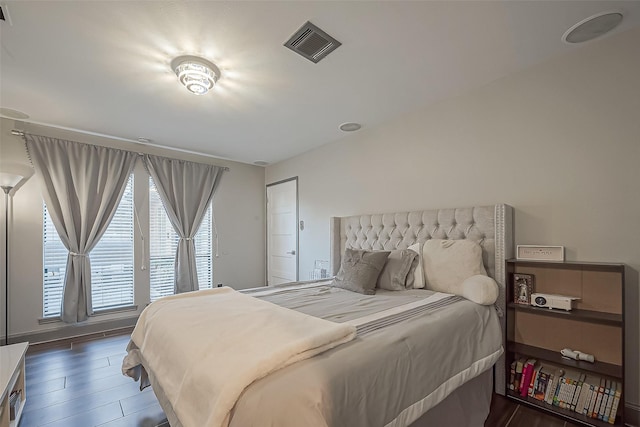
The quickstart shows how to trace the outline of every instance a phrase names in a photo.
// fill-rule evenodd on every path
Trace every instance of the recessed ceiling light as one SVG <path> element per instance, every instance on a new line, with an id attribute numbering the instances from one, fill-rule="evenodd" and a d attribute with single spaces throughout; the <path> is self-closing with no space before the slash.
<path id="1" fill-rule="evenodd" d="M 0 115 L 2 115 L 9 118 L 17 119 L 21 120 L 30 118 L 29 117 L 29 115 L 20 111 L 8 108 L 0 108 Z"/>
<path id="2" fill-rule="evenodd" d="M 254 165 L 263 166 L 267 166 L 269 163 L 265 161 L 256 161 L 255 160 Z"/>
<path id="3" fill-rule="evenodd" d="M 350 132 L 359 130 L 362 127 L 361 124 L 353 122 L 346 122 L 348 123 L 344 123 L 339 126 L 339 129 L 345 132 Z"/>
<path id="4" fill-rule="evenodd" d="M 139 143 L 150 143 L 151 141 L 151 139 L 143 137 L 138 137 L 137 140 Z"/>
<path id="5" fill-rule="evenodd" d="M 619 25 L 623 18 L 622 12 L 613 12 L 609 11 L 600 13 L 587 18 L 574 25 L 564 33 L 562 40 L 572 44 L 585 42 L 599 37 L 612 30 Z"/>
<path id="6" fill-rule="evenodd" d="M 216 65 L 202 58 L 191 56 L 181 56 L 174 59 L 171 63 L 171 67 L 177 76 L 180 82 L 192 93 L 198 95 L 203 95 L 213 88 L 220 76 L 220 70 Z"/>

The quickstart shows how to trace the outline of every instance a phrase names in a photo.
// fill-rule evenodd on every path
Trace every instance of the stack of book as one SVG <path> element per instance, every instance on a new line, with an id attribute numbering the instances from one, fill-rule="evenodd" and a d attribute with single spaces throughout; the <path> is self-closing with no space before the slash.
<path id="1" fill-rule="evenodd" d="M 512 362 L 511 367 L 509 389 L 511 393 L 530 398 L 592 418 L 614 425 L 622 391 L 622 386 L 620 382 L 596 376 L 582 372 L 539 363 L 534 359 L 521 358 Z"/>

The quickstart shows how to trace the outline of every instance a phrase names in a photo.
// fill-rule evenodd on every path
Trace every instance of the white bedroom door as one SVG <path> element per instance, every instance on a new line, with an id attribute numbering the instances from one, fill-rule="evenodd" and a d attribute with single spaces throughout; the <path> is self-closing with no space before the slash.
<path id="1" fill-rule="evenodd" d="M 297 177 L 267 186 L 267 285 L 275 285 L 298 280 L 298 214 Z"/>

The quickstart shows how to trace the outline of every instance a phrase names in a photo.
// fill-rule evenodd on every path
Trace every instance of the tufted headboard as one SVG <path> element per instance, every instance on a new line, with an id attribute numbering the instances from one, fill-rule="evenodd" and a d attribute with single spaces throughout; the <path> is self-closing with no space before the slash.
<path id="1" fill-rule="evenodd" d="M 503 314 L 506 310 L 505 291 L 505 260 L 514 256 L 513 223 L 513 207 L 503 204 L 465 208 L 443 209 L 393 213 L 362 215 L 331 218 L 331 239 L 330 270 L 333 275 L 337 274 L 345 248 L 373 250 L 385 250 L 404 249 L 417 242 L 423 242 L 430 239 L 470 239 L 479 242 L 482 248 L 484 265 L 488 275 L 494 278 L 499 286 L 500 292 L 496 305 Z M 495 386 L 498 393 L 504 394 L 504 356 L 496 363 L 495 376 Z M 505 317 L 501 316 L 501 327 L 505 330 Z"/>

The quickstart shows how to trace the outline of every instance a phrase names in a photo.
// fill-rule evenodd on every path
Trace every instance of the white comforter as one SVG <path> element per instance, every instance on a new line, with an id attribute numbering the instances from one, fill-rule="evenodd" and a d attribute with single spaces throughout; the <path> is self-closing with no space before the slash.
<path id="1" fill-rule="evenodd" d="M 244 389 L 252 383 L 274 371 L 354 339 L 356 332 L 355 326 L 343 325 L 314 317 L 245 295 L 226 287 L 167 297 L 153 303 L 143 311 L 132 334 L 132 340 L 140 350 L 131 351 L 123 363 L 123 372 L 143 362 L 154 375 L 184 427 L 228 426 L 230 413 Z M 202 336 L 216 337 L 211 340 L 198 340 Z M 192 362 L 188 364 L 182 363 L 186 358 Z"/>

